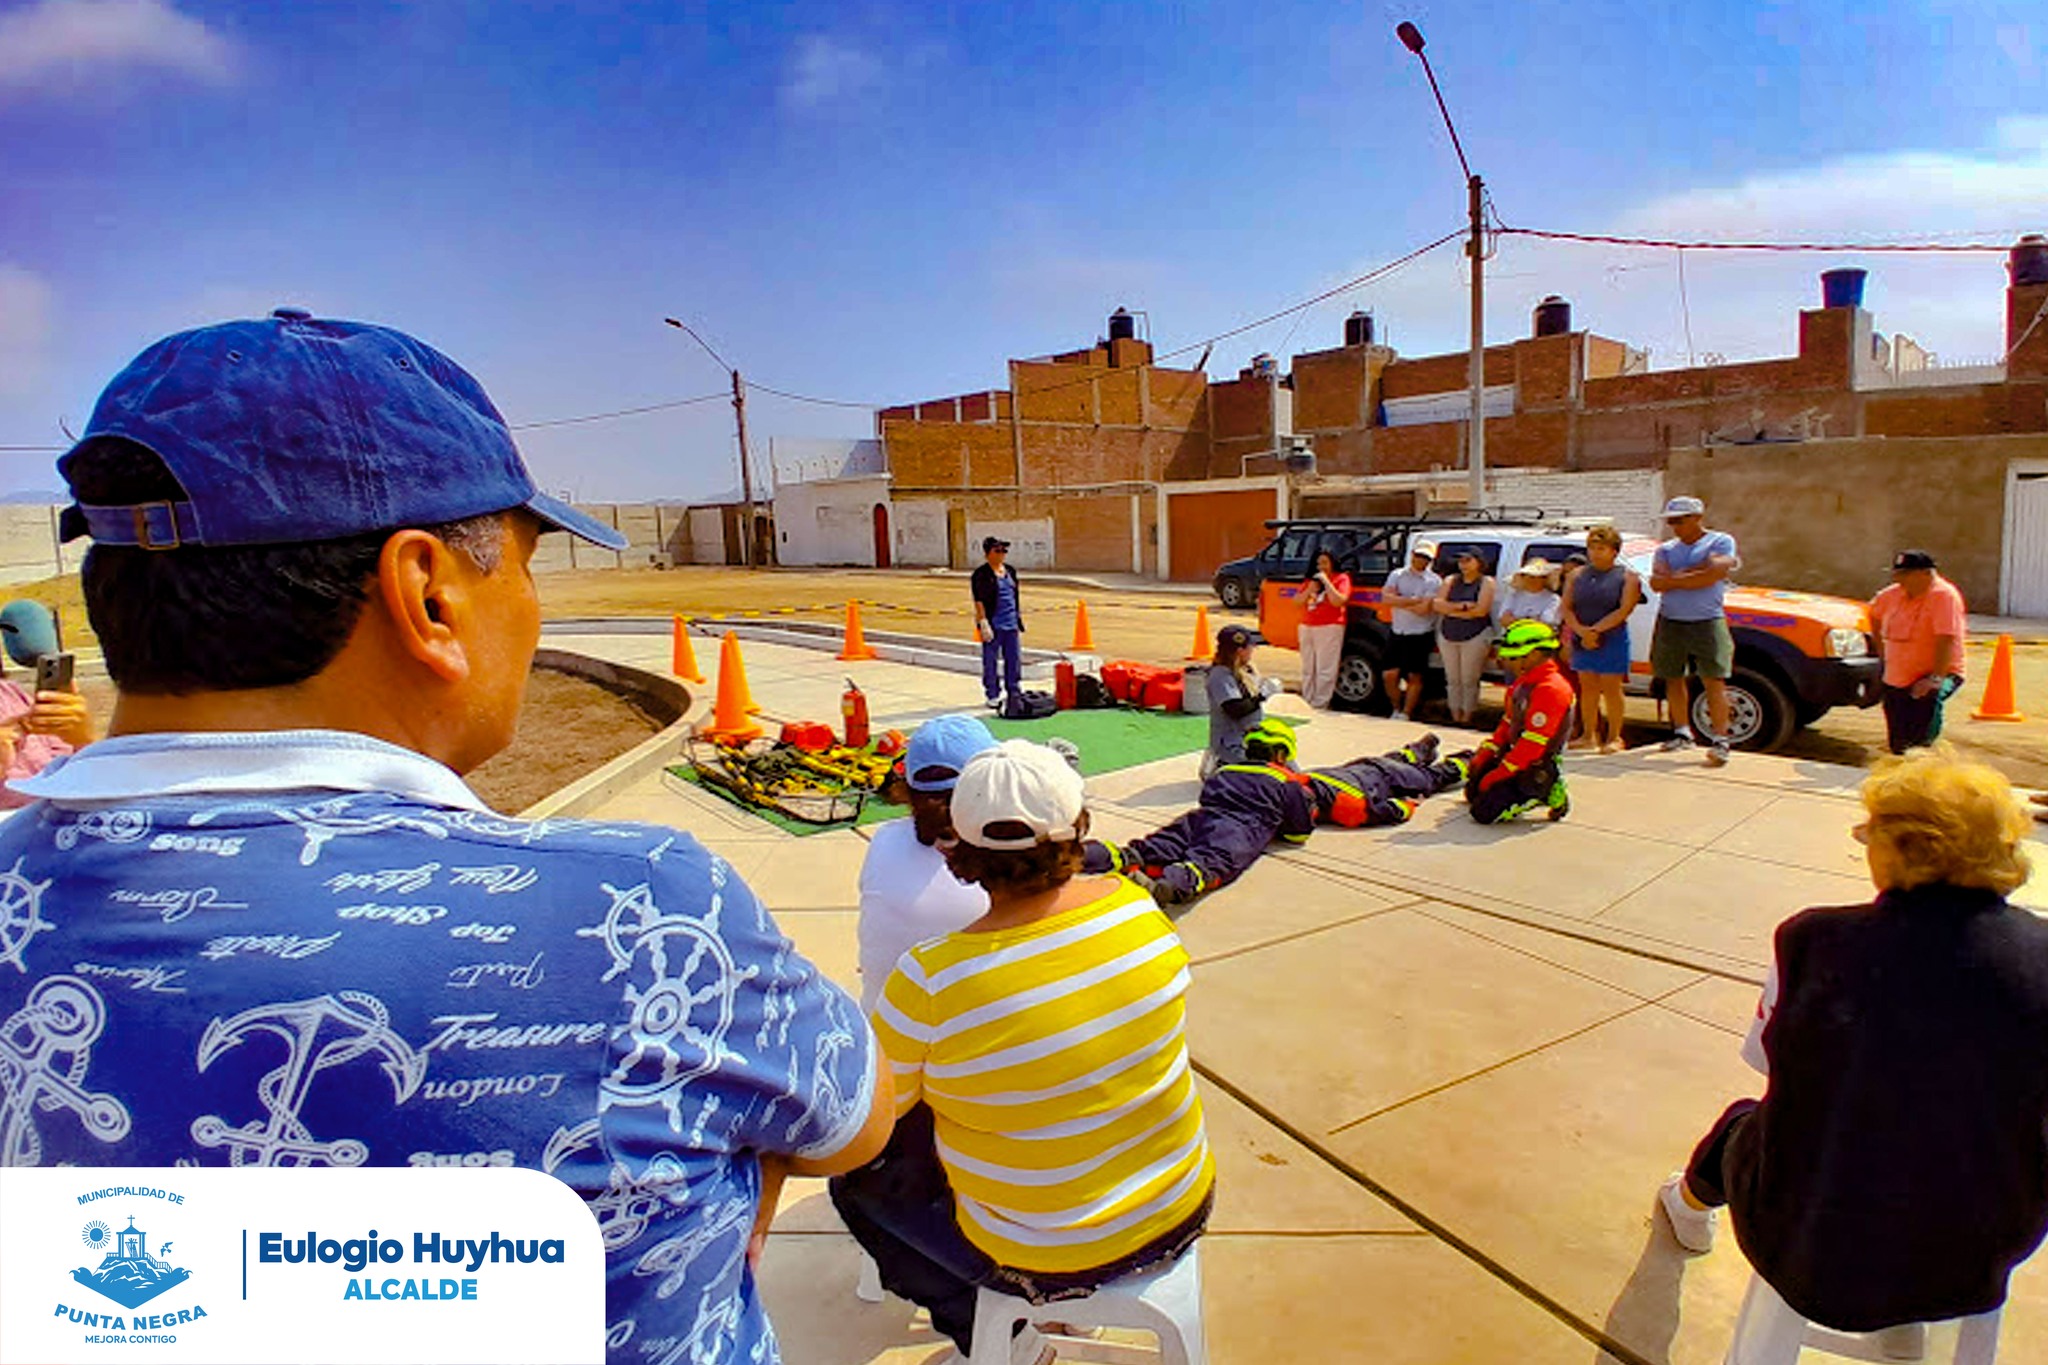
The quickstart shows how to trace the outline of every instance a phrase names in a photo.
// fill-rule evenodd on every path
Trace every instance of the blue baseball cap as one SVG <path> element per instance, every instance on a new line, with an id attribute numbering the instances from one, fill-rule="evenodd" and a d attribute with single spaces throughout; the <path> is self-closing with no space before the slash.
<path id="1" fill-rule="evenodd" d="M 905 776 L 912 789 L 925 792 L 952 791 L 962 770 L 974 755 L 996 746 L 996 739 L 981 719 L 963 714 L 941 715 L 926 722 L 915 731 L 907 746 L 904 765 Z"/>
<path id="2" fill-rule="evenodd" d="M 0 606 L 0 640 L 9 658 L 21 666 L 33 666 L 41 656 L 58 652 L 60 647 L 56 617 L 48 607 L 32 600 L 19 599 Z"/>
<path id="3" fill-rule="evenodd" d="M 73 505 L 62 516 L 63 539 L 89 534 L 97 544 L 161 549 L 322 541 L 526 508 L 546 524 L 615 551 L 629 546 L 620 532 L 537 490 L 505 422 L 476 379 L 438 351 L 396 330 L 367 323 L 316 318 L 302 309 L 278 308 L 269 318 L 218 324 L 170 336 L 150 346 L 119 373 L 101 394 L 79 444 L 106 437 L 123 437 L 155 452 L 183 488 L 185 499 L 116 507 Z M 78 445 L 57 462 L 65 476 Z"/>

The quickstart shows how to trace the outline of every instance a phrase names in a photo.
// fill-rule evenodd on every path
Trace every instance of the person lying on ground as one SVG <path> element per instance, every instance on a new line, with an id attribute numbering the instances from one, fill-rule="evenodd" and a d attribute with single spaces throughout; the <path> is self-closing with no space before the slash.
<path id="1" fill-rule="evenodd" d="M 1085 1293 L 1113 1280 L 1168 1264 L 1194 1245 L 1213 1203 L 1214 1168 L 1184 1037 L 1188 958 L 1170 924 L 1139 888 L 1120 878 L 1080 875 L 1088 820 L 1081 776 L 1049 748 L 1014 738 L 969 759 L 953 790 L 950 862 L 959 876 L 989 894 L 989 913 L 964 930 L 920 944 L 905 954 L 886 984 L 874 1021 L 895 1077 L 899 1121 L 882 1157 L 830 1183 L 831 1196 L 850 1232 L 875 1261 L 883 1287 L 929 1310 L 934 1327 L 969 1352 L 978 1290 L 983 1285 L 1039 1303 Z M 1010 1359 L 1029 1365 L 1051 1357 L 1028 1331 L 1014 1342 Z"/>
<path id="2" fill-rule="evenodd" d="M 1306 770 L 1302 776 L 1314 799 L 1317 821 L 1347 827 L 1368 827 L 1404 823 L 1413 817 L 1425 798 L 1464 784 L 1470 773 L 1469 754 L 1439 758 L 1440 739 L 1433 733 L 1428 733 L 1405 747 L 1377 757 L 1363 756 L 1339 765 Z"/>
<path id="3" fill-rule="evenodd" d="M 1880 761 L 1862 788 L 1865 818 L 1856 828 L 1878 896 L 1869 904 L 1803 909 L 1775 931 L 1773 962 L 1742 1056 L 1767 1077 L 1763 1097 L 1732 1103 L 1658 1195 L 1674 1236 L 1689 1252 L 1709 1249 L 1721 1206 L 1730 1208 L 1741 1250 L 1759 1274 L 1797 1313 L 1837 1330 L 1865 1331 L 1980 1314 L 2004 1302 L 2009 1273 L 2042 1243 L 2048 1219 L 2048 924 L 2004 899 L 2027 878 L 2028 814 L 2003 776 L 1941 745 Z"/>
<path id="4" fill-rule="evenodd" d="M 1315 800 L 1293 764 L 1297 749 L 1293 728 L 1283 720 L 1270 717 L 1243 735 L 1244 761 L 1221 765 L 1202 785 L 1197 806 L 1160 829 L 1125 844 L 1089 840 L 1084 853 L 1084 870 L 1095 873 L 1118 872 L 1150 891 L 1161 907 L 1182 907 L 1241 876 L 1276 838 L 1292 843 L 1305 843 L 1316 822 Z"/>
<path id="5" fill-rule="evenodd" d="M 1558 756 L 1570 737 L 1575 697 L 1556 660 L 1561 644 L 1554 629 L 1541 621 L 1517 621 L 1502 634 L 1496 653 L 1510 679 L 1503 716 L 1496 730 L 1473 754 L 1465 792 L 1473 818 L 1483 824 L 1501 823 L 1538 808 L 1546 808 L 1552 821 L 1564 819 L 1571 806 Z"/>
<path id="6" fill-rule="evenodd" d="M 974 756 L 997 742 L 982 720 L 968 715 L 942 715 L 922 724 L 910 738 L 901 770 L 907 791 L 910 819 L 886 822 L 875 831 L 859 873 L 858 939 L 863 1011 L 872 1016 L 884 984 L 904 952 L 922 941 L 963 928 L 987 913 L 987 893 L 954 877 L 937 845 L 951 838 L 950 799 L 961 768 Z"/>

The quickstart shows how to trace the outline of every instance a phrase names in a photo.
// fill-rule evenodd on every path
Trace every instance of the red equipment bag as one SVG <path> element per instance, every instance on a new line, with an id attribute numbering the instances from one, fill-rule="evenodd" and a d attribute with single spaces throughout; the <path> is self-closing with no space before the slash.
<path id="1" fill-rule="evenodd" d="M 1178 670 L 1162 670 L 1145 680 L 1139 702 L 1144 707 L 1179 712 L 1183 706 L 1185 687 L 1185 675 Z"/>
<path id="2" fill-rule="evenodd" d="M 1145 666 L 1131 661 L 1118 660 L 1105 662 L 1100 669 L 1101 680 L 1113 699 L 1122 702 L 1132 701 L 1133 696 L 1132 672 Z"/>
<path id="3" fill-rule="evenodd" d="M 821 752 L 834 746 L 835 738 L 832 728 L 821 722 L 794 721 L 783 724 L 780 736 L 781 741 L 803 751 L 812 752 Z"/>

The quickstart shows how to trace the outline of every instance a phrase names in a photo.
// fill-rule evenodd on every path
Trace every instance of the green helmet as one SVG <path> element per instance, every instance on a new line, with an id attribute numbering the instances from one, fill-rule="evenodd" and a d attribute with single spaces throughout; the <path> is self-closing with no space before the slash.
<path id="1" fill-rule="evenodd" d="M 1538 650 L 1558 651 L 1562 647 L 1559 637 L 1551 626 L 1541 621 L 1527 619 L 1514 622 L 1503 633 L 1497 646 L 1497 653 L 1502 660 L 1520 658 Z"/>
<path id="2" fill-rule="evenodd" d="M 1247 757 L 1258 762 L 1277 760 L 1293 762 L 1299 749 L 1294 729 L 1286 720 L 1268 717 L 1244 734 L 1244 744 Z"/>

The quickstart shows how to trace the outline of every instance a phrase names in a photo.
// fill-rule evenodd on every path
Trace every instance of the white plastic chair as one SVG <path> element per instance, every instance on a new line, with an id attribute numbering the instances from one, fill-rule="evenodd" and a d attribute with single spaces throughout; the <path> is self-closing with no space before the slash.
<path id="1" fill-rule="evenodd" d="M 1752 1275 L 1724 1365 L 1797 1365 L 1802 1347 L 1859 1361 L 1894 1363 L 1902 1359 L 1919 1359 L 1923 1356 L 1902 1357 L 1884 1352 L 1880 1333 L 1848 1333 L 1811 1323 L 1790 1306 L 1759 1276 Z M 2002 1309 L 1960 1320 L 1952 1365 L 1995 1365 Z"/>
<path id="2" fill-rule="evenodd" d="M 1082 1329 L 1117 1328 L 1149 1332 L 1158 1339 L 1161 1365 L 1207 1365 L 1203 1326 L 1199 1248 L 1196 1244 L 1169 1265 L 1158 1270 L 1113 1281 L 1083 1298 L 1061 1300 L 1041 1305 L 987 1288 L 979 1290 L 971 1353 L 966 1365 L 1009 1365 L 1013 1332 L 1021 1322 L 1042 1328 L 1047 1324 L 1062 1324 Z M 1133 1347 L 1056 1337 L 1061 1359 L 1085 1359 L 1081 1352 L 1093 1352 L 1103 1359 L 1130 1360 Z"/>

